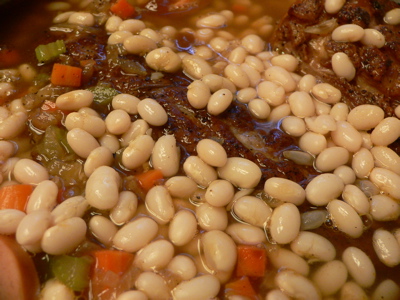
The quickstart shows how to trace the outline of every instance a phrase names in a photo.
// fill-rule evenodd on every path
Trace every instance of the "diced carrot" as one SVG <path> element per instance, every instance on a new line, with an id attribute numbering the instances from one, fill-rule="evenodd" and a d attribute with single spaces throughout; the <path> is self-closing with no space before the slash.
<path id="1" fill-rule="evenodd" d="M 266 254 L 266 250 L 255 246 L 249 245 L 239 245 L 237 249 L 237 257 L 238 257 L 236 269 L 236 275 L 239 277 L 243 276 L 256 277 L 263 277 L 265 273 L 266 269 L 267 259 Z"/>
<path id="2" fill-rule="evenodd" d="M 225 287 L 225 298 L 229 298 L 231 296 L 243 296 L 253 300 L 257 299 L 257 295 L 248 277 L 244 276 L 237 280 L 232 282 L 227 283 Z"/>
<path id="3" fill-rule="evenodd" d="M 17 50 L 13 49 L 3 48 L 2 50 L 0 47 L 0 69 L 5 68 L 11 67 L 20 63 L 21 58 L 20 54 Z"/>
<path id="4" fill-rule="evenodd" d="M 161 171 L 160 170 L 152 169 L 153 170 L 146 171 L 146 172 L 135 175 L 136 178 L 139 182 L 141 186 L 146 192 L 150 190 L 152 187 L 156 185 L 159 180 L 163 179 L 163 175 Z"/>
<path id="5" fill-rule="evenodd" d="M 108 250 L 98 250 L 91 253 L 95 259 L 95 269 L 101 270 L 105 272 L 110 271 L 118 275 L 120 275 L 126 272 L 132 264 L 134 256 L 133 254 L 124 251 L 114 250 Z"/>
<path id="6" fill-rule="evenodd" d="M 136 11 L 135 7 L 132 5 L 126 0 L 118 0 L 111 6 L 110 10 L 111 12 L 120 17 L 123 19 L 126 19 L 131 17 L 135 15 Z"/>
<path id="7" fill-rule="evenodd" d="M 64 86 L 75 87 L 79 87 L 81 84 L 82 70 L 81 68 L 57 63 L 55 63 L 51 74 L 51 83 L 55 85 Z"/>
<path id="8" fill-rule="evenodd" d="M 14 185 L 5 186 L 0 189 L 0 209 L 16 209 L 21 211 L 25 211 L 26 205 L 31 194 L 33 190 L 33 186 L 28 184 L 18 184 Z"/>

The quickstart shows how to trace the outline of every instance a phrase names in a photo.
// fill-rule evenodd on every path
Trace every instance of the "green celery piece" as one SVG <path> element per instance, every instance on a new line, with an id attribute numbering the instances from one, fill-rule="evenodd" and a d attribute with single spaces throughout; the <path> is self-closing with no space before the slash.
<path id="1" fill-rule="evenodd" d="M 41 63 L 45 63 L 50 62 L 56 59 L 59 55 L 64 53 L 66 52 L 66 48 L 63 40 L 56 40 L 58 41 L 54 42 L 36 47 L 35 51 L 36 57 L 40 64 Z"/>
<path id="2" fill-rule="evenodd" d="M 89 286 L 91 265 L 94 261 L 92 257 L 88 256 L 76 257 L 65 255 L 58 256 L 52 257 L 50 263 L 52 272 L 56 278 L 74 291 L 81 291 Z"/>
<path id="3" fill-rule="evenodd" d="M 99 105 L 105 105 L 103 106 L 110 104 L 114 96 L 118 95 L 119 93 L 118 91 L 113 88 L 109 87 L 103 86 L 98 85 L 98 86 L 88 88 L 88 90 L 92 92 L 94 95 L 94 102 Z"/>
<path id="4" fill-rule="evenodd" d="M 43 139 L 37 146 L 37 152 L 42 155 L 48 160 L 57 159 L 62 159 L 67 155 L 73 152 L 67 142 L 66 135 L 67 131 L 51 124 L 46 130 Z"/>

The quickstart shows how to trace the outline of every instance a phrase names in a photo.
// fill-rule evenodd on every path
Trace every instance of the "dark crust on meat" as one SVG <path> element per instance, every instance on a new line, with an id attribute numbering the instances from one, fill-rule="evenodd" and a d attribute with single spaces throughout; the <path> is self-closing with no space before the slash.
<path id="1" fill-rule="evenodd" d="M 376 104 L 383 108 L 388 116 L 393 115 L 395 107 L 400 104 L 400 53 L 400 25 L 393 26 L 384 23 L 383 18 L 386 12 L 400 6 L 392 1 L 376 0 L 349 0 L 336 15 L 331 15 L 325 12 L 322 1 L 306 0 L 296 2 L 279 24 L 275 33 L 271 48 L 279 52 L 291 53 L 297 56 L 301 61 L 301 70 L 305 73 L 313 74 L 320 80 L 331 83 L 342 91 L 343 101 L 351 107 L 363 104 Z M 330 33 L 325 33 L 320 35 L 308 33 L 304 30 L 310 26 L 314 26 L 332 18 L 336 19 L 338 25 L 347 24 L 356 24 L 364 28 L 374 28 L 380 31 L 386 38 L 386 44 L 381 48 L 363 45 L 359 42 L 353 43 L 336 42 L 331 39 Z M 356 77 L 350 82 L 336 76 L 333 72 L 331 66 L 331 57 L 338 52 L 345 52 L 350 58 L 356 69 Z"/>

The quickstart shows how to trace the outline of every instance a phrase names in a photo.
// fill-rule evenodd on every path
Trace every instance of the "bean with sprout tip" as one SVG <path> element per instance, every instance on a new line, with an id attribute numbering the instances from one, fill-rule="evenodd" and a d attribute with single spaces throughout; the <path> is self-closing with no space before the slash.
<path id="1" fill-rule="evenodd" d="M 202 275 L 192 278 L 191 280 L 183 282 L 178 285 L 172 290 L 172 294 L 174 299 L 179 300 L 189 299 L 194 300 L 211 299 L 217 296 L 220 289 L 220 282 L 215 276 L 211 275 Z"/>
<path id="2" fill-rule="evenodd" d="M 118 173 L 112 168 L 108 166 L 101 166 L 94 171 L 87 181 L 85 192 L 86 199 L 90 205 L 96 208 L 105 210 L 113 208 L 117 204 L 119 197 L 119 191 L 120 177 Z"/>
<path id="3" fill-rule="evenodd" d="M 254 196 L 244 196 L 234 201 L 233 206 L 233 213 L 242 221 L 255 226 L 263 228 L 272 215 L 272 211 L 271 207 L 262 200 Z"/>
<path id="4" fill-rule="evenodd" d="M 148 161 L 152 153 L 153 148 L 155 143 L 151 136 L 147 135 L 140 135 L 130 142 L 127 148 L 123 151 L 122 156 L 122 163 L 126 168 L 130 169 L 134 169 L 140 166 L 147 161 Z"/>
<path id="5" fill-rule="evenodd" d="M 118 230 L 113 239 L 113 244 L 115 248 L 130 252 L 135 252 L 139 250 L 149 243 L 157 234 L 158 230 L 158 224 L 152 219 L 148 217 L 140 217 L 126 224 Z"/>
<path id="6" fill-rule="evenodd" d="M 394 267 L 400 263 L 400 245 L 394 235 L 390 232 L 384 229 L 380 228 L 375 230 L 372 237 L 373 247 L 380 261 L 389 267 Z"/>
<path id="7" fill-rule="evenodd" d="M 335 226 L 341 231 L 353 238 L 357 238 L 361 236 L 363 232 L 363 223 L 360 217 L 355 209 L 351 206 L 345 202 L 340 200 L 335 199 L 328 202 L 327 209 L 330 214 L 330 217 Z"/>
<path id="8" fill-rule="evenodd" d="M 135 266 L 139 267 L 140 269 L 144 271 L 159 270 L 165 268 L 172 259 L 174 254 L 174 247 L 171 242 L 164 239 L 160 239 L 150 243 L 140 250 L 136 255 L 134 261 Z"/>
<path id="9" fill-rule="evenodd" d="M 220 178 L 225 179 L 231 182 L 232 184 L 241 188 L 252 188 L 256 186 L 259 182 L 261 178 L 261 171 L 259 167 L 253 162 L 247 159 L 239 157 L 231 157 L 227 159 L 227 163 L 222 167 L 218 168 L 218 174 Z"/>
<path id="10" fill-rule="evenodd" d="M 290 270 L 283 270 L 276 275 L 275 280 L 278 287 L 287 295 L 291 297 L 302 299 L 315 300 L 320 300 L 321 296 L 319 291 L 311 281 L 307 278 Z"/>
<path id="11" fill-rule="evenodd" d="M 22 158 L 16 162 L 13 170 L 13 174 L 16 180 L 21 183 L 26 184 L 38 184 L 43 181 L 49 179 L 49 175 L 47 169 L 40 164 L 30 159 Z"/>
<path id="12" fill-rule="evenodd" d="M 85 239 L 86 233 L 87 228 L 86 223 L 82 218 L 77 217 L 73 217 L 60 222 L 58 224 L 50 228 L 45 231 L 41 241 L 41 246 L 44 252 L 53 255 L 57 255 L 66 254 L 72 251 Z"/>
<path id="13" fill-rule="evenodd" d="M 382 168 L 375 167 L 371 172 L 369 178 L 372 183 L 373 183 L 384 192 L 395 199 L 400 199 L 400 175 L 397 174 L 392 171 Z"/>
<path id="14" fill-rule="evenodd" d="M 166 187 L 164 186 L 155 186 L 150 189 L 146 195 L 145 200 L 145 204 L 148 211 L 155 219 L 159 224 L 165 224 L 169 222 L 173 217 L 175 213 L 175 210 L 172 199 Z"/>
<path id="15" fill-rule="evenodd" d="M 302 257 L 306 259 L 311 263 L 321 261 L 327 262 L 328 261 L 332 261 L 336 256 L 336 250 L 333 244 L 326 238 L 316 233 L 312 232 L 305 231 L 301 231 L 297 237 L 291 242 L 290 247 L 293 252 Z"/>
<path id="16" fill-rule="evenodd" d="M 266 241 L 265 232 L 261 228 L 254 226 L 246 224 L 238 223 L 233 223 L 228 226 L 225 230 L 227 234 L 231 236 L 234 241 L 239 244 L 258 245 Z"/>

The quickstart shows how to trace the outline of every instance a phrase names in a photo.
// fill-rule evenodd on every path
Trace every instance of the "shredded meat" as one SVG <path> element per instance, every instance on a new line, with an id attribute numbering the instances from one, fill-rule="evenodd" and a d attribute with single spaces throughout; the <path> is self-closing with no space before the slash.
<path id="1" fill-rule="evenodd" d="M 393 1 L 383 0 L 349 0 L 336 15 L 327 14 L 324 9 L 324 1 L 316 0 L 305 0 L 296 2 L 289 10 L 278 26 L 272 41 L 272 48 L 280 52 L 291 53 L 297 56 L 301 61 L 301 71 L 314 75 L 319 79 L 334 85 L 342 91 L 343 101 L 352 107 L 362 104 L 376 104 L 383 108 L 388 116 L 393 115 L 395 107 L 400 104 L 400 25 L 387 25 L 383 20 L 385 13 L 394 8 L 399 8 L 400 6 Z M 385 36 L 386 44 L 381 48 L 364 45 L 360 42 L 352 43 L 332 41 L 331 33 L 337 25 L 356 24 L 364 28 L 374 28 L 378 30 Z M 349 56 L 356 69 L 356 77 L 350 82 L 336 76 L 331 67 L 331 57 L 338 52 L 344 52 Z M 320 34 L 310 33 L 307 29 L 313 26 L 319 26 L 332 19 L 336 19 L 336 25 L 331 27 L 328 31 L 322 29 Z"/>

